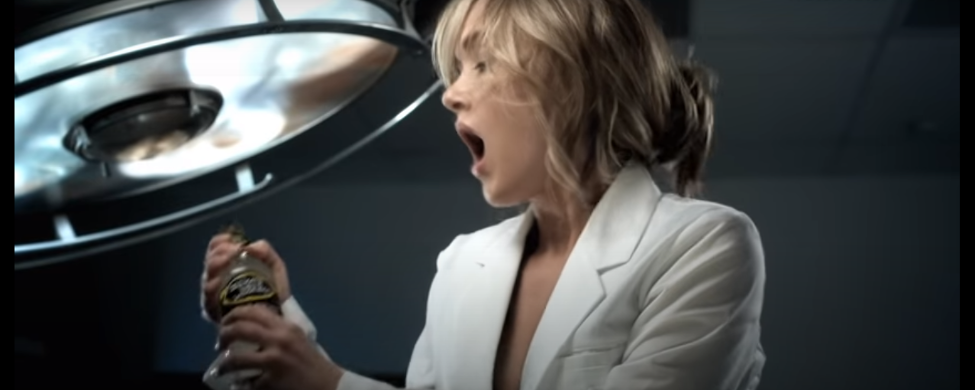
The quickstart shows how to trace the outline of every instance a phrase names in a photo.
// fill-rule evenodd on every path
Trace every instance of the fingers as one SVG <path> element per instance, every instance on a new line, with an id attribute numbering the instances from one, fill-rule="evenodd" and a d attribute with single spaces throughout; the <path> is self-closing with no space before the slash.
<path id="1" fill-rule="evenodd" d="M 244 370 L 256 369 L 263 370 L 267 368 L 273 361 L 275 355 L 269 350 L 240 350 L 236 351 L 229 351 L 219 369 L 219 373 L 226 373 Z"/>
<path id="2" fill-rule="evenodd" d="M 208 245 L 204 271 L 201 277 L 202 305 L 211 320 L 218 320 L 222 316 L 218 312 L 218 305 L 217 301 L 222 282 L 220 278 L 221 274 L 231 263 L 234 258 L 244 249 L 250 256 L 260 260 L 273 269 L 276 279 L 284 279 L 284 266 L 278 254 L 267 241 L 262 240 L 245 247 L 234 241 L 228 234 L 221 234 L 213 237 Z M 290 295 L 287 285 L 287 281 L 278 281 L 276 284 L 279 291 L 280 298 L 285 299 Z"/>
<path id="3" fill-rule="evenodd" d="M 238 243 L 229 240 L 226 235 L 219 235 L 210 242 L 206 259 L 206 276 L 216 276 L 230 261 L 232 257 L 242 250 L 242 246 Z M 266 240 L 260 240 L 249 245 L 243 248 L 249 255 L 264 262 L 271 267 L 275 267 L 280 266 L 281 259 L 272 246 Z"/>
<path id="4" fill-rule="evenodd" d="M 236 255 L 241 249 L 241 245 L 230 242 L 224 242 L 215 246 L 209 250 L 206 259 L 205 273 L 208 278 L 217 276 L 230 262 L 234 255 Z"/>
<path id="5" fill-rule="evenodd" d="M 272 390 L 277 388 L 274 385 L 271 375 L 266 371 L 251 381 L 251 388 L 257 390 Z"/>
<path id="6" fill-rule="evenodd" d="M 233 342 L 242 342 L 251 343 L 257 345 L 267 345 L 267 341 L 272 339 L 272 330 L 258 323 L 247 321 L 242 321 L 221 327 L 218 339 L 218 345 L 221 350 L 227 349 Z"/>
<path id="7" fill-rule="evenodd" d="M 271 307 L 261 304 L 254 304 L 237 307 L 221 319 L 221 328 L 219 334 L 219 347 L 227 347 L 232 341 L 246 341 L 266 347 L 277 346 L 290 346 L 299 341 L 308 342 L 304 331 L 298 326 L 286 320 L 279 315 Z"/>
<path id="8" fill-rule="evenodd" d="M 220 316 L 217 306 L 217 295 L 221 285 L 220 276 L 222 271 L 226 269 L 234 255 L 240 250 L 240 245 L 233 243 L 230 239 L 229 235 L 224 234 L 214 236 L 208 245 L 208 249 L 205 258 L 204 270 L 201 276 L 201 304 L 209 320 L 214 321 L 219 320 Z"/>
<path id="9" fill-rule="evenodd" d="M 235 341 L 244 341 L 263 346 L 276 346 L 288 342 L 292 334 L 296 334 L 296 326 L 289 323 L 279 316 L 269 306 L 258 304 L 237 307 L 221 319 L 221 326 L 218 339 L 218 348 L 225 348 Z M 297 335 L 304 336 L 303 332 L 299 329 Z"/>
<path id="10" fill-rule="evenodd" d="M 265 328 L 274 329 L 283 319 L 270 308 L 267 305 L 257 304 L 252 305 L 246 305 L 235 308 L 223 317 L 221 323 L 224 326 L 230 326 L 236 323 L 245 322 L 255 323 Z"/>
<path id="11" fill-rule="evenodd" d="M 272 246 L 266 240 L 260 240 L 247 246 L 244 250 L 250 255 L 266 263 L 270 267 L 274 267 L 281 263 L 281 259 Z"/>
<path id="12" fill-rule="evenodd" d="M 219 279 L 214 278 L 209 280 L 204 283 L 203 290 L 204 296 L 208 298 L 212 298 L 213 304 L 209 300 L 207 304 L 211 304 L 216 305 L 216 300 L 217 300 L 222 281 Z"/>
<path id="13" fill-rule="evenodd" d="M 208 251 L 213 249 L 222 244 L 229 243 L 231 242 L 231 236 L 228 234 L 219 234 L 212 237 L 208 245 Z"/>

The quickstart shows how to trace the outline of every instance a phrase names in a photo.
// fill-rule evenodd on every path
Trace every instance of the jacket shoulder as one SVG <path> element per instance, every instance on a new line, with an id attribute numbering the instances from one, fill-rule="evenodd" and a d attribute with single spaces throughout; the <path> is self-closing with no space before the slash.
<path id="1" fill-rule="evenodd" d="M 725 231 L 730 230 L 739 235 L 750 235 L 756 232 L 756 226 L 751 218 L 745 213 L 729 206 L 712 202 L 669 195 L 662 198 L 651 222 L 652 226 L 668 227 L 677 232 L 685 232 L 690 239 L 698 239 L 717 230 Z"/>
<path id="2" fill-rule="evenodd" d="M 662 199 L 645 234 L 643 251 L 638 250 L 643 263 L 656 264 L 655 267 L 674 271 L 708 270 L 702 268 L 708 264 L 709 270 L 732 269 L 750 270 L 759 275 L 763 274 L 764 256 L 759 232 L 754 222 L 746 213 L 728 206 L 712 202 L 684 198 L 669 195 Z"/>

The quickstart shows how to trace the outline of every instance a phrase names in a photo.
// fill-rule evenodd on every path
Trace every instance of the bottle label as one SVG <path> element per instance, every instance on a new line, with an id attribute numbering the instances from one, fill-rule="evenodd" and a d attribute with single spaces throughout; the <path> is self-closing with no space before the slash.
<path id="1" fill-rule="evenodd" d="M 272 301 L 276 295 L 273 286 L 258 273 L 249 271 L 236 275 L 228 282 L 220 293 L 220 299 L 221 305 L 225 308 L 229 308 L 251 303 Z"/>

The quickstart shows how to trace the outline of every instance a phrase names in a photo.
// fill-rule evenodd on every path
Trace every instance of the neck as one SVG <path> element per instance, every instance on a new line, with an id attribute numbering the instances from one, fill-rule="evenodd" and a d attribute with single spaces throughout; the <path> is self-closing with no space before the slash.
<path id="1" fill-rule="evenodd" d="M 593 207 L 579 202 L 571 201 L 572 197 L 560 197 L 559 200 L 550 199 L 534 201 L 532 210 L 534 215 L 536 235 L 534 255 L 556 256 L 562 259 L 568 256 L 582 233 L 593 210 Z"/>

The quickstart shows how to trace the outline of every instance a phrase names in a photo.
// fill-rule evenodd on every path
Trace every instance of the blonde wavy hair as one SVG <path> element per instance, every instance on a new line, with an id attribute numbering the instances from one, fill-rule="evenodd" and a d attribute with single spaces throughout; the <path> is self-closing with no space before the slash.
<path id="1" fill-rule="evenodd" d="M 648 10 L 636 0 L 484 0 L 485 4 L 483 25 L 477 43 L 502 69 L 510 74 L 537 104 L 547 140 L 546 169 L 556 184 L 585 202 L 594 204 L 598 195 L 591 191 L 590 185 L 609 185 L 620 170 L 630 162 L 638 162 L 652 169 L 663 167 L 672 171 L 675 191 L 687 196 L 696 195 L 709 151 L 714 119 L 711 94 L 714 84 L 710 72 L 697 64 L 677 59 Z M 438 22 L 433 41 L 433 61 L 439 77 L 449 87 L 459 76 L 456 54 L 466 18 L 476 0 L 453 0 L 447 6 Z"/>

